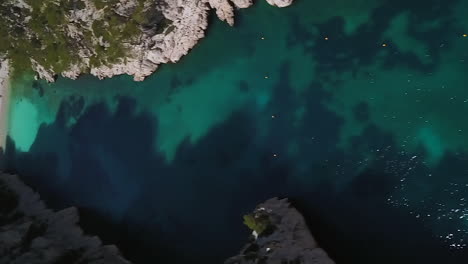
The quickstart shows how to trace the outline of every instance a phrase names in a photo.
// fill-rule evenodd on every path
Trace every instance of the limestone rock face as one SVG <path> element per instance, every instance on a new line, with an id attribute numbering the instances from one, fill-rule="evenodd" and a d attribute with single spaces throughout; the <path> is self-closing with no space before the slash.
<path id="1" fill-rule="evenodd" d="M 58 75 L 75 80 L 82 74 L 89 73 L 101 79 L 124 74 L 133 76 L 135 81 L 141 81 L 154 72 L 161 64 L 177 62 L 192 49 L 205 34 L 208 23 L 209 10 L 214 9 L 218 18 L 232 26 L 235 24 L 235 8 L 247 8 L 253 5 L 253 0 L 119 0 L 103 5 L 90 0 L 75 1 L 75 6 L 62 10 L 64 24 L 53 28 L 47 28 L 46 32 L 50 33 L 47 39 L 66 39 L 66 50 L 72 50 L 69 60 L 56 59 L 52 61 L 47 58 L 30 58 L 31 64 L 37 78 L 53 82 Z M 39 12 L 21 0 L 6 1 L 11 10 L 19 10 L 18 15 L 19 19 L 9 22 L 25 30 L 26 41 L 31 42 L 40 34 L 31 28 L 28 23 L 33 13 Z M 282 7 L 290 5 L 293 0 L 267 0 L 271 5 Z M 47 42 L 40 42 L 41 50 L 46 50 Z M 39 10 L 46 10 L 50 6 L 44 5 Z M 47 0 L 48 5 L 55 5 L 51 0 Z M 57 67 L 57 61 L 62 63 Z"/>
<path id="2" fill-rule="evenodd" d="M 236 7 L 241 8 L 247 8 L 253 5 L 253 0 L 231 0 L 234 4 Z"/>
<path id="3" fill-rule="evenodd" d="M 39 264 L 62 263 L 115 264 L 131 264 L 122 257 L 118 249 L 112 245 L 104 246 L 98 237 L 85 236 L 78 225 L 79 217 L 76 208 L 68 208 L 58 212 L 47 209 L 45 205 L 40 199 L 38 194 L 34 192 L 20 181 L 17 176 L 0 174 L 0 264 Z"/>
<path id="4" fill-rule="evenodd" d="M 293 2 L 293 0 L 266 0 L 270 5 L 280 7 L 285 7 L 290 6 Z"/>
<path id="5" fill-rule="evenodd" d="M 291 207 L 287 199 L 280 200 L 275 197 L 258 206 L 250 216 L 254 219 L 262 219 L 263 227 L 260 234 L 254 231 L 252 237 L 245 247 L 241 250 L 240 254 L 227 260 L 224 264 L 254 264 L 258 263 L 273 264 L 291 263 L 300 264 L 334 264 L 334 261 L 330 259 L 325 251 L 318 247 L 317 243 L 311 234 L 301 214 L 295 209 Z"/>
<path id="6" fill-rule="evenodd" d="M 129 54 L 124 63 L 119 63 L 92 68 L 90 72 L 99 78 L 108 78 L 117 75 L 126 74 L 134 76 L 134 81 L 141 81 L 154 72 L 160 64 L 177 62 L 182 57 L 188 53 L 190 49 L 194 47 L 200 39 L 204 37 L 204 33 L 208 23 L 208 14 L 209 8 L 203 1 L 183 0 L 176 0 L 172 1 L 168 1 L 161 10 L 166 20 L 172 21 L 172 24 L 159 34 L 155 34 L 145 33 L 138 44 L 129 45 Z M 226 14 L 221 18 L 229 22 L 233 18 Z M 226 10 L 225 6 L 221 5 L 215 6 L 221 10 Z M 73 71 L 73 74 L 67 74 L 67 77 L 80 75 Z"/>
<path id="7" fill-rule="evenodd" d="M 161 64 L 170 63 L 176 63 L 192 49 L 205 35 L 205 31 L 208 25 L 208 14 L 210 9 L 215 9 L 217 15 L 220 20 L 225 21 L 232 26 L 234 25 L 234 6 L 238 8 L 245 8 L 249 7 L 253 4 L 253 0 L 172 0 L 159 7 L 162 14 L 165 18 L 173 23 L 161 33 L 153 35 L 149 34 L 144 34 L 139 44 L 129 46 L 130 51 L 125 63 L 119 63 L 111 65 L 107 65 L 96 68 L 91 68 L 91 74 L 101 78 L 109 78 L 116 75 L 126 74 L 134 76 L 134 81 L 141 81 L 154 72 Z M 77 71 L 66 72 L 66 77 L 74 78 L 80 75 Z"/>
<path id="8" fill-rule="evenodd" d="M 8 60 L 3 60 L 5 59 L 0 57 L 0 88 L 3 88 L 4 84 L 5 86 L 7 81 L 8 83 L 9 69 L 9 64 Z"/>
<path id="9" fill-rule="evenodd" d="M 53 71 L 48 70 L 36 61 L 32 59 L 31 60 L 33 70 L 36 72 L 36 79 L 44 79 L 49 82 L 54 82 L 55 80 L 55 75 Z"/>

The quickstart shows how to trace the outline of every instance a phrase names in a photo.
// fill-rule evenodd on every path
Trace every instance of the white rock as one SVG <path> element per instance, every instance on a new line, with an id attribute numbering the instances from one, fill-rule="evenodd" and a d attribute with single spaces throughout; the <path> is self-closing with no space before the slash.
<path id="1" fill-rule="evenodd" d="M 236 7 L 241 8 L 247 8 L 253 5 L 253 0 L 231 0 L 231 2 L 233 2 Z"/>
<path id="2" fill-rule="evenodd" d="M 164 17 L 173 22 L 162 33 L 154 35 L 147 32 L 143 33 L 137 40 L 131 43 L 123 43 L 128 51 L 127 56 L 119 62 L 114 64 L 91 67 L 90 59 L 96 52 L 84 46 L 76 51 L 82 59 L 79 63 L 71 65 L 67 70 L 60 74 L 65 77 L 75 79 L 85 71 L 101 79 L 124 74 L 133 76 L 135 81 L 141 81 L 158 69 L 160 64 L 177 62 L 193 48 L 205 35 L 205 31 L 208 25 L 208 16 L 210 9 L 215 9 L 218 18 L 232 26 L 234 25 L 234 8 L 248 8 L 253 4 L 253 0 L 167 0 L 165 5 L 158 7 Z M 104 10 L 98 10 L 90 0 L 83 0 L 87 8 L 71 11 L 69 15 L 69 21 L 74 22 L 67 25 L 67 34 L 79 43 L 84 35 L 73 23 L 79 23 L 90 30 L 94 21 L 103 19 Z M 131 13 L 133 8 L 137 5 L 136 0 L 120 0 L 114 10 L 119 14 L 124 16 Z M 54 81 L 54 74 L 52 69 L 46 69 L 34 61 L 33 68 L 37 73 L 39 77 L 51 82 Z M 290 5 L 293 0 L 266 0 L 272 5 L 282 7 Z M 92 40 L 94 45 L 108 47 L 108 43 L 104 42 L 101 36 L 94 36 Z"/>
<path id="3" fill-rule="evenodd" d="M 47 69 L 41 65 L 33 59 L 29 59 L 31 60 L 33 70 L 37 73 L 37 75 L 40 79 L 44 79 L 48 81 L 49 82 L 54 82 L 55 80 L 55 75 L 53 71 Z"/>
<path id="4" fill-rule="evenodd" d="M 233 26 L 234 24 L 234 10 L 229 1 L 227 0 L 208 0 L 209 5 L 214 9 L 216 9 L 216 13 L 219 19 L 223 21 L 226 21 L 229 25 Z"/>
<path id="5" fill-rule="evenodd" d="M 280 7 L 285 7 L 290 6 L 293 2 L 293 0 L 266 0 L 270 5 Z"/>
<path id="6" fill-rule="evenodd" d="M 258 239 L 258 235 L 259 235 L 256 231 L 252 231 L 252 235 L 253 235 L 255 239 Z"/>

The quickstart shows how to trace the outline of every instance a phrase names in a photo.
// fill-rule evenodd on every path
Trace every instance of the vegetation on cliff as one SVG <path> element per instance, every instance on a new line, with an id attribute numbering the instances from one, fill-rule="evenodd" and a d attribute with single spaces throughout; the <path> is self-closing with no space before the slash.
<path id="1" fill-rule="evenodd" d="M 137 0 L 124 11 L 128 13 L 116 13 L 116 8 L 120 1 L 115 0 L 5 0 L 0 2 L 0 34 L 3 38 L 0 42 L 0 58 L 2 54 L 9 58 L 16 73 L 31 69 L 34 61 L 50 72 L 57 73 L 65 71 L 85 57 L 89 59 L 88 66 L 98 66 L 104 64 L 114 63 L 126 55 L 125 44 L 137 40 L 146 24 L 150 23 L 148 13 L 152 11 L 145 4 L 146 0 Z"/>
<path id="2" fill-rule="evenodd" d="M 266 215 L 261 215 L 247 214 L 249 215 L 244 215 L 244 223 L 247 227 L 253 231 L 254 231 L 259 235 L 266 231 L 270 226 L 270 222 L 268 216 Z"/>

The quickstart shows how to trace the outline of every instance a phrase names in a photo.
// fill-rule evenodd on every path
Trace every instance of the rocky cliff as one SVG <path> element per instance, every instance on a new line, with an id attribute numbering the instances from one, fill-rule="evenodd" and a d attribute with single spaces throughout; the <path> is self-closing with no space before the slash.
<path id="1" fill-rule="evenodd" d="M 89 73 L 101 78 L 124 74 L 132 75 L 136 81 L 140 81 L 155 71 L 159 65 L 166 63 L 174 63 L 189 52 L 204 35 L 208 24 L 208 15 L 210 10 L 215 9 L 218 18 L 234 26 L 234 12 L 236 8 L 247 8 L 253 4 L 253 0 L 42 0 L 7 0 L 0 3 L 0 34 L 6 36 L 7 42 L 0 44 L 0 55 L 5 52 L 11 60 L 15 70 L 23 70 L 32 67 L 38 77 L 53 82 L 58 74 L 68 78 L 75 79 L 83 73 Z M 266 0 L 269 4 L 280 7 L 285 7 L 291 4 L 293 0 Z"/>
<path id="2" fill-rule="evenodd" d="M 86 236 L 77 224 L 79 220 L 76 208 L 70 208 L 57 212 L 48 209 L 36 193 L 22 183 L 16 176 L 0 174 L 0 264 L 69 264 L 76 263 L 99 264 L 131 264 L 120 255 L 119 249 L 111 245 L 104 246 L 97 237 Z"/>
<path id="3" fill-rule="evenodd" d="M 242 249 L 240 254 L 227 260 L 224 264 L 281 264 L 285 263 L 304 264 L 334 264 L 325 251 L 320 248 L 307 227 L 304 219 L 300 213 L 290 205 L 287 199 L 281 199 L 273 198 L 257 206 L 252 214 L 244 216 L 245 224 L 253 231 L 249 242 Z"/>

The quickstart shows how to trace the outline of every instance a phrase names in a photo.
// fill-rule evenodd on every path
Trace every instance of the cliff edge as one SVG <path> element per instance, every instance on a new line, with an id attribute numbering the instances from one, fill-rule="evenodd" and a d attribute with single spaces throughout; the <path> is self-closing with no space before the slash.
<path id="1" fill-rule="evenodd" d="M 5 39 L 0 44 L 0 56 L 5 53 L 15 71 L 24 71 L 32 68 L 37 73 L 37 77 L 53 83 L 58 75 L 76 80 L 82 74 L 89 73 L 101 79 L 123 74 L 132 75 L 136 81 L 141 81 L 154 72 L 161 64 L 174 63 L 189 52 L 205 34 L 208 23 L 209 10 L 215 9 L 217 17 L 233 26 L 235 8 L 248 8 L 253 4 L 253 0 L 41 0 L 11 0 L 0 2 L 0 34 Z M 294 0 L 266 0 L 270 5 L 281 7 L 289 6 Z"/>
<path id="2" fill-rule="evenodd" d="M 283 199 L 273 198 L 257 206 L 253 213 L 248 215 L 244 216 L 244 223 L 253 231 L 249 242 L 243 247 L 238 255 L 227 260 L 224 264 L 281 264 L 285 263 L 304 264 L 334 264 L 334 261 L 330 259 L 325 251 L 320 248 L 310 232 L 303 217 L 295 208 L 291 207 L 287 199 Z"/>

